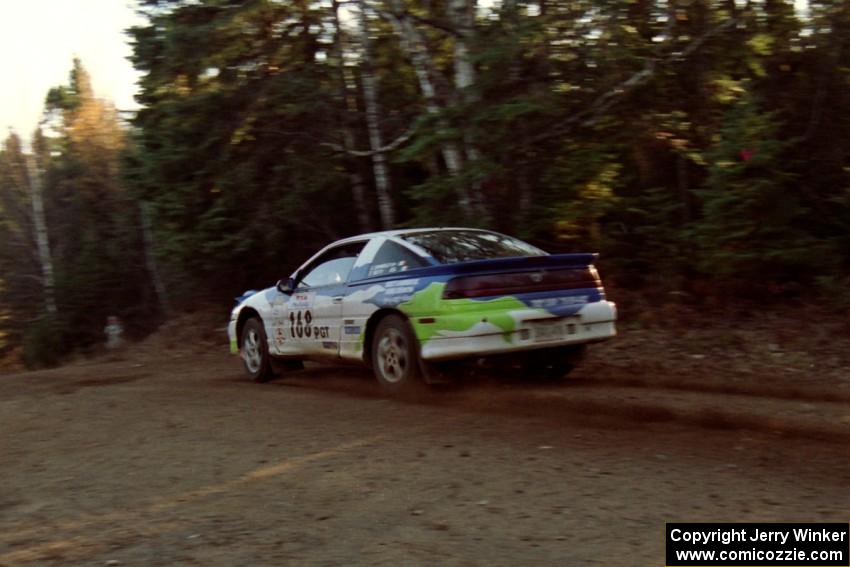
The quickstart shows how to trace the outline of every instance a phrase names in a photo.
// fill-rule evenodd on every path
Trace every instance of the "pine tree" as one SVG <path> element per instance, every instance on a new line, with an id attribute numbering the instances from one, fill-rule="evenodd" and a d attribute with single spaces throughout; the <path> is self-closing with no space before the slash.
<path id="1" fill-rule="evenodd" d="M 716 143 L 707 154 L 708 175 L 703 189 L 697 191 L 702 203 L 702 217 L 694 226 L 694 236 L 701 251 L 701 267 L 704 273 L 725 281 L 747 282 L 759 288 L 763 282 L 779 282 L 798 281 L 812 272 L 812 268 L 822 269 L 822 248 L 807 231 L 808 211 L 804 205 L 800 186 L 792 174 L 789 160 L 795 148 L 795 140 L 781 140 L 778 136 L 781 125 L 775 115 L 761 111 L 760 106 L 752 96 L 746 96 L 728 112 Z"/>

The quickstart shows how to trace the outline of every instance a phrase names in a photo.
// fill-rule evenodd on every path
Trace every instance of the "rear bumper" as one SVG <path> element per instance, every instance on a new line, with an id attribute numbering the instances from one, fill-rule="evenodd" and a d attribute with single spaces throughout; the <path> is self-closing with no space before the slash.
<path id="1" fill-rule="evenodd" d="M 538 310 L 512 311 L 511 316 L 516 322 L 511 330 L 498 329 L 484 320 L 467 331 L 438 334 L 421 343 L 421 357 L 426 360 L 441 360 L 481 356 L 603 341 L 616 336 L 616 305 L 607 301 L 598 301 L 586 305 L 573 316 L 563 317 L 542 316 Z M 540 326 L 546 326 L 546 336 L 541 336 Z"/>

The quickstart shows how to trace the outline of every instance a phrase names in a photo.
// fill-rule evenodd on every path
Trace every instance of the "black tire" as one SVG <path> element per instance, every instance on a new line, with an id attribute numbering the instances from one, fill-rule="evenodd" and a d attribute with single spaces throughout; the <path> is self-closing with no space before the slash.
<path id="1" fill-rule="evenodd" d="M 240 352 L 246 372 L 251 379 L 257 382 L 265 382 L 274 377 L 274 371 L 268 349 L 268 342 L 262 322 L 257 317 L 252 317 L 245 322 L 240 339 Z"/>
<path id="2" fill-rule="evenodd" d="M 380 321 L 373 336 L 371 347 L 371 360 L 374 373 L 380 385 L 387 391 L 393 394 L 409 394 L 422 392 L 424 388 L 420 363 L 418 343 L 410 326 L 400 315 L 388 315 Z"/>
<path id="3" fill-rule="evenodd" d="M 556 381 L 565 379 L 583 359 L 586 349 L 585 344 L 534 351 L 527 353 L 526 359 L 523 364 L 523 371 L 528 378 L 546 381 Z"/>

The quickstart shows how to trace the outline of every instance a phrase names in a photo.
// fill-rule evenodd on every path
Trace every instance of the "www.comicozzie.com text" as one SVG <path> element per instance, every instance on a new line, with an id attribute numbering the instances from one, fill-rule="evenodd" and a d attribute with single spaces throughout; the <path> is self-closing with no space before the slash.
<path id="1" fill-rule="evenodd" d="M 847 532 L 823 529 L 815 530 L 808 528 L 800 528 L 780 530 L 763 530 L 756 528 L 719 529 L 707 531 L 693 531 L 676 528 L 670 532 L 670 539 L 676 542 L 683 541 L 697 544 L 717 542 L 726 545 L 732 542 L 758 541 L 765 542 L 777 542 L 785 545 L 793 535 L 793 541 L 800 542 L 846 542 Z"/>

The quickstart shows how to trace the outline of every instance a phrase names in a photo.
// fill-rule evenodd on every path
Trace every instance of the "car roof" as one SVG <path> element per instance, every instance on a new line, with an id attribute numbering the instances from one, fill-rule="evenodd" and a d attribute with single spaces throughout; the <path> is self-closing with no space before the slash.
<path id="1" fill-rule="evenodd" d="M 466 227 L 432 227 L 428 228 L 421 228 L 399 229 L 375 232 L 362 234 L 349 237 L 339 240 L 333 243 L 334 245 L 360 241 L 380 237 L 399 237 L 404 235 L 427 232 L 446 231 L 456 231 L 460 230 L 467 231 L 477 231 L 488 232 L 483 229 Z"/>

